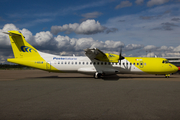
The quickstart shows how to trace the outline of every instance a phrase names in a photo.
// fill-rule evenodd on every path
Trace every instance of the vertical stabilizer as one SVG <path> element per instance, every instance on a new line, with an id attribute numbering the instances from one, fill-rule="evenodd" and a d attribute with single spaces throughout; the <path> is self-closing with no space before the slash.
<path id="1" fill-rule="evenodd" d="M 12 47 L 12 48 L 14 55 L 15 58 L 10 58 L 6 60 L 9 62 L 10 62 L 27 66 L 40 69 L 49 71 L 53 71 L 54 69 L 54 71 L 58 70 L 54 67 L 50 65 L 52 64 L 49 62 L 45 62 L 47 61 L 43 58 L 41 56 L 37 50 L 31 45 L 27 42 L 26 41 L 23 35 L 18 31 L 9 31 L 7 32 L 3 32 L 9 35 L 10 40 Z M 49 54 L 45 54 L 44 52 L 44 56 L 49 56 Z"/>
<path id="2" fill-rule="evenodd" d="M 36 57 L 40 56 L 37 50 L 27 42 L 26 41 L 23 35 L 18 31 L 8 31 L 9 36 L 13 51 L 14 55 L 15 58 L 19 58 L 32 57 Z"/>

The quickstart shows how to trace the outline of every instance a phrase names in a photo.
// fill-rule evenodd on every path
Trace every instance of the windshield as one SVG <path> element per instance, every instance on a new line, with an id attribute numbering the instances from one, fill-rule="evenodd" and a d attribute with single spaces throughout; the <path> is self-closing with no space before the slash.
<path id="1" fill-rule="evenodd" d="M 165 63 L 165 64 L 170 62 L 167 60 L 163 60 L 162 64 L 163 63 Z"/>

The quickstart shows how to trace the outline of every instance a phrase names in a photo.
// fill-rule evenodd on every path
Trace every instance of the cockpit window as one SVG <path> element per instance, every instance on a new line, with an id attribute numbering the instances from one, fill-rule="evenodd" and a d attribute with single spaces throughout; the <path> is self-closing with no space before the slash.
<path id="1" fill-rule="evenodd" d="M 165 64 L 168 63 L 170 62 L 167 60 L 164 60 L 161 62 Z"/>

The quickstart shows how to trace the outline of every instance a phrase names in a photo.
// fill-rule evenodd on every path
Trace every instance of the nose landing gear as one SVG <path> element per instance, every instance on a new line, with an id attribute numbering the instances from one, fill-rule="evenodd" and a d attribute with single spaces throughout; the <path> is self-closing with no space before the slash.
<path id="1" fill-rule="evenodd" d="M 169 78 L 170 76 L 170 74 L 165 74 L 165 78 Z"/>

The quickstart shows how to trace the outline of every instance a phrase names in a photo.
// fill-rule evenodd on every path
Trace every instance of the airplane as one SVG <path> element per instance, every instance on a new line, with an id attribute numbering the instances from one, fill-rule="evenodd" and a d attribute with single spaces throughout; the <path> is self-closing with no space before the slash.
<path id="1" fill-rule="evenodd" d="M 10 40 L 12 48 L 14 54 L 14 58 L 10 58 L 6 60 L 9 62 L 14 63 L 26 66 L 43 70 L 51 72 L 57 72 L 61 73 L 68 72 L 70 73 L 77 72 L 94 75 L 94 78 L 100 78 L 103 76 L 117 74 L 133 74 L 131 73 L 138 74 L 156 74 L 164 75 L 168 78 L 169 77 L 171 73 L 175 73 L 178 69 L 175 65 L 169 63 L 167 59 L 163 58 L 143 57 L 125 57 L 121 56 L 121 50 L 119 55 L 110 53 L 105 53 L 96 48 L 91 49 L 89 48 L 85 50 L 85 52 L 86 56 L 62 56 L 45 53 L 37 50 L 31 45 L 27 42 L 21 32 L 13 30 L 4 33 L 9 35 Z"/>

